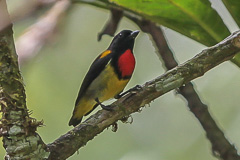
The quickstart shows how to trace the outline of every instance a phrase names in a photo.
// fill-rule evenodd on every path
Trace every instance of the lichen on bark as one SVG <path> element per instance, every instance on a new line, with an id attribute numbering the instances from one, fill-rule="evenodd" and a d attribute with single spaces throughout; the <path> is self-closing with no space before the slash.
<path id="1" fill-rule="evenodd" d="M 7 27 L 0 31 L 0 101 L 2 117 L 0 123 L 0 134 L 3 138 L 3 144 L 6 151 L 5 159 L 42 159 L 48 156 L 48 153 L 45 145 L 38 134 L 35 132 L 37 127 L 42 124 L 29 116 L 26 104 L 26 97 L 22 77 L 19 70 L 16 51 L 15 49 L 13 37 L 12 27 L 11 22 Z M 4 19 L 10 22 L 6 6 L 5 0 L 0 0 L 0 12 L 1 16 L 5 15 Z"/>

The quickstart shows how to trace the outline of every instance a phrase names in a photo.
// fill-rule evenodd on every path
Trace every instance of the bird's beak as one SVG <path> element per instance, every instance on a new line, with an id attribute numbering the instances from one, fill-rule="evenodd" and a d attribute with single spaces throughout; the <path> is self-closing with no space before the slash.
<path id="1" fill-rule="evenodd" d="M 140 31 L 138 30 L 131 32 L 131 34 L 132 35 L 128 36 L 134 39 L 136 38 Z"/>

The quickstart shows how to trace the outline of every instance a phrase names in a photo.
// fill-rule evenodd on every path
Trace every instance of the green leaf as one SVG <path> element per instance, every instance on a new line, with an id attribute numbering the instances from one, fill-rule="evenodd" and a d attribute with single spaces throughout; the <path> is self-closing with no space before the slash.
<path id="1" fill-rule="evenodd" d="M 211 6 L 210 2 L 207 0 L 109 0 L 109 2 L 114 3 L 138 14 L 157 23 L 172 29 L 197 41 L 205 45 L 210 46 L 215 44 L 223 39 L 229 35 L 230 33 L 228 29 L 223 22 L 221 18 L 217 13 Z"/>
<path id="2" fill-rule="evenodd" d="M 240 17 L 239 19 L 240 11 L 240 1 L 238 0 L 222 0 L 228 10 L 232 16 L 234 20 L 235 20 L 238 25 L 239 27 L 240 25 Z"/>

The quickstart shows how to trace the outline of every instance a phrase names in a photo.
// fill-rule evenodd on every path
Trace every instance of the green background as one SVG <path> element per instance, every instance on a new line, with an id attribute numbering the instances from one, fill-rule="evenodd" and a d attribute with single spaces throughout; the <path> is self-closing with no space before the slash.
<path id="1" fill-rule="evenodd" d="M 64 133 L 71 129 L 67 124 L 71 116 L 77 94 L 82 80 L 94 58 L 100 53 L 106 49 L 112 38 L 108 36 L 104 36 L 101 42 L 97 42 L 97 35 L 104 25 L 109 15 L 108 11 L 85 5 L 74 5 L 61 24 L 58 34 L 54 37 L 48 43 L 33 60 L 21 68 L 22 73 L 26 87 L 27 101 L 28 108 L 33 111 L 32 116 L 40 120 L 44 120 L 44 126 L 38 129 L 38 131 L 45 143 L 50 143 Z M 133 124 L 123 124 L 119 122 L 119 128 L 116 133 L 112 132 L 110 128 L 99 135 L 82 148 L 69 159 L 74 160 L 82 159 L 87 160 L 181 160 L 212 160 L 217 159 L 212 156 L 211 147 L 200 124 L 186 106 L 185 101 L 178 95 L 174 92 L 170 92 L 151 103 L 150 107 L 146 106 L 141 113 L 136 113 L 132 115 L 133 119 Z M 240 140 L 239 136 L 240 130 L 239 124 L 240 120 L 239 96 L 240 80 L 239 68 L 230 62 L 226 62 L 213 69 L 200 78 L 193 81 L 197 86 L 196 88 L 203 101 L 208 105 L 211 113 L 219 125 L 225 132 L 227 137 L 239 148 L 240 146 Z M 136 69 L 132 78 L 126 89 L 145 82 L 154 78 L 164 73 L 163 67 L 147 34 L 141 32 L 136 41 L 134 52 L 137 62 Z M 169 29 L 163 28 L 177 59 L 181 63 L 191 58 L 206 47 Z M 17 23 L 15 23 L 14 30 L 16 39 L 24 30 L 30 24 L 35 22 L 37 18 L 33 17 Z M 129 29 L 134 30 L 138 29 L 135 25 L 125 18 L 121 22 L 118 31 L 125 29 Z M 0 143 L 0 160 L 4 155 L 4 149 Z M 230 26 L 235 25 L 228 21 L 225 21 Z M 237 29 L 232 26 L 232 30 Z"/>

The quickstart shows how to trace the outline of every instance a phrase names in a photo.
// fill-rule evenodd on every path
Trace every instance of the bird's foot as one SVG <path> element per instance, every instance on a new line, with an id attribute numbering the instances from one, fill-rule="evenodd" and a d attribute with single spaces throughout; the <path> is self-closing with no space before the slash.
<path id="1" fill-rule="evenodd" d="M 130 89 L 130 92 L 136 93 L 138 91 L 143 89 L 144 88 L 140 85 L 136 85 L 136 86 Z"/>
<path id="2" fill-rule="evenodd" d="M 95 101 L 96 101 L 98 105 L 100 105 L 102 109 L 109 111 L 113 111 L 113 108 L 109 105 L 105 105 L 100 102 L 98 98 L 96 98 Z"/>
<path id="3" fill-rule="evenodd" d="M 113 108 L 109 105 L 105 105 L 101 104 L 100 107 L 101 105 L 102 109 L 109 111 L 113 111 Z"/>
<path id="4" fill-rule="evenodd" d="M 140 85 L 136 85 L 136 86 L 132 88 L 127 91 L 122 93 L 123 94 L 119 94 L 114 97 L 116 99 L 118 99 L 129 93 L 135 93 L 140 90 L 142 90 L 142 86 Z"/>

